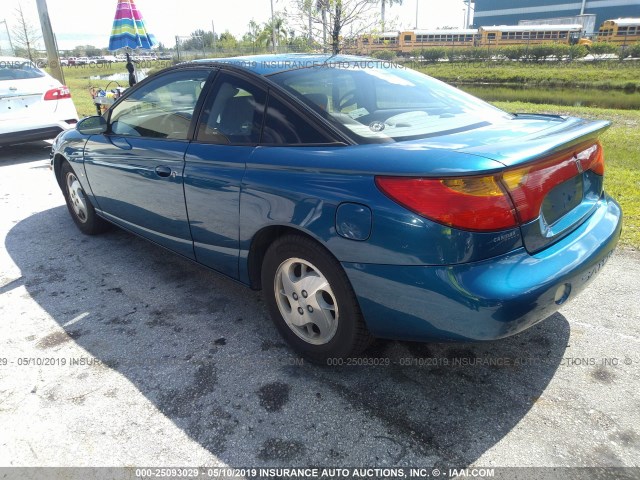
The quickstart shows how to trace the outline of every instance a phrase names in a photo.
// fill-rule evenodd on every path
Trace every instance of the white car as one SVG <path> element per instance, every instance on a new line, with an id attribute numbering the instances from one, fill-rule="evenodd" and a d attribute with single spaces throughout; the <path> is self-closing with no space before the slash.
<path id="1" fill-rule="evenodd" d="M 68 87 L 64 86 L 58 81 L 37 67 L 28 59 L 13 57 L 0 57 L 0 146 L 54 138 L 61 132 L 75 127 L 78 121 L 78 115 Z"/>
<path id="2" fill-rule="evenodd" d="M 98 64 L 103 64 L 107 63 L 109 64 L 114 63 L 118 61 L 116 57 L 114 56 L 106 55 L 108 56 L 102 56 L 97 58 L 96 60 Z"/>

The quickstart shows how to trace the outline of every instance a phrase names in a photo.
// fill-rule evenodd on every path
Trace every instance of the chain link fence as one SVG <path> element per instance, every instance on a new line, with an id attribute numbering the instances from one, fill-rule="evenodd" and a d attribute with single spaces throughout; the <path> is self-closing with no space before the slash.
<path id="1" fill-rule="evenodd" d="M 278 53 L 320 53 L 332 51 L 330 45 L 324 47 L 316 42 L 310 45 L 306 40 L 299 38 L 295 44 L 289 43 L 283 40 L 283 44 L 277 45 L 274 49 L 272 45 L 256 42 L 243 42 L 239 45 L 230 46 L 223 41 L 214 42 L 214 44 L 207 44 L 201 37 L 190 35 L 188 36 L 175 36 L 175 44 L 171 53 L 174 58 L 179 61 L 186 61 L 195 59 L 224 57 L 265 54 Z"/>

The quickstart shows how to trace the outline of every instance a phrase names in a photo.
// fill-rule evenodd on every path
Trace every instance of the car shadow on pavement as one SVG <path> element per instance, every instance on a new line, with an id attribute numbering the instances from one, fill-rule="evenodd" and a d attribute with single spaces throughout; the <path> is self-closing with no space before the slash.
<path id="1" fill-rule="evenodd" d="M 0 146 L 0 167 L 14 165 L 42 160 L 44 158 L 48 158 L 51 150 L 51 142 L 43 141 L 20 144 L 19 145 L 5 146 Z"/>
<path id="2" fill-rule="evenodd" d="M 352 365 L 316 366 L 302 362 L 284 345 L 270 321 L 259 294 L 117 228 L 101 236 L 87 237 L 78 232 L 64 207 L 58 207 L 33 215 L 15 225 L 6 237 L 6 248 L 19 270 L 28 293 L 60 326 L 44 324 L 40 332 L 24 340 L 48 356 L 76 344 L 104 364 L 94 368 L 124 376 L 165 416 L 218 459 L 230 466 L 353 466 L 430 465 L 463 467 L 470 464 L 509 433 L 540 398 L 561 362 L 569 337 L 569 322 L 559 313 L 517 336 L 494 342 L 478 344 L 427 344 L 379 341 Z M 104 387 L 88 393 L 95 398 L 121 396 L 117 383 L 105 382 Z M 96 415 L 125 415 L 129 398 L 122 398 L 123 411 L 96 411 Z M 55 394 L 43 400 L 57 402 Z"/>

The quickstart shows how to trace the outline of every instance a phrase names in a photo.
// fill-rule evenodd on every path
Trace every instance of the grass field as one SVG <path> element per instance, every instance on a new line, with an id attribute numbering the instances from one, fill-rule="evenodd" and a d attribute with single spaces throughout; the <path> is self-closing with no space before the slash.
<path id="1" fill-rule="evenodd" d="M 538 63 L 530 62 L 484 62 L 454 63 L 442 62 L 419 67 L 418 70 L 449 83 L 485 83 L 590 88 L 640 90 L 640 61 L 599 61 L 597 62 L 542 62 Z"/>
<path id="2" fill-rule="evenodd" d="M 551 88 L 540 86 L 516 87 L 512 85 L 461 84 L 457 86 L 466 92 L 490 102 L 497 102 L 501 101 L 572 106 L 579 106 L 611 109 L 634 110 L 640 110 L 640 90 L 629 94 L 623 90 L 602 90 L 590 88 L 562 87 L 555 87 Z"/>
<path id="3" fill-rule="evenodd" d="M 114 63 L 116 64 L 88 65 L 67 67 L 63 67 L 63 72 L 66 84 L 71 90 L 72 96 L 80 117 L 95 115 L 97 110 L 94 105 L 89 91 L 91 87 L 106 89 L 112 89 L 118 86 L 128 86 L 127 73 L 125 63 Z M 144 62 L 139 66 L 146 71 L 152 72 L 169 66 L 173 63 L 166 61 L 156 61 L 152 62 Z M 124 77 L 115 81 L 97 77 L 105 77 L 120 74 Z"/>
<path id="4" fill-rule="evenodd" d="M 640 250 L 640 112 L 636 110 L 623 110 L 536 104 L 520 102 L 492 102 L 497 106 L 509 112 L 546 113 L 571 115 L 585 118 L 609 120 L 613 122 L 612 127 L 603 136 L 607 167 L 605 185 L 608 192 L 621 203 L 625 216 L 625 223 L 622 235 L 622 244 Z M 595 82 L 596 72 L 602 85 L 623 85 L 629 82 L 636 82 L 640 89 L 640 69 L 625 66 L 609 71 L 586 65 L 581 65 L 575 69 L 562 67 L 553 68 L 538 64 L 537 69 L 510 65 L 508 75 L 507 69 L 490 66 L 484 68 L 445 64 L 431 67 L 424 69 L 430 74 L 440 73 L 440 78 L 448 77 L 450 82 L 455 75 L 464 73 L 465 78 L 471 78 L 470 73 L 475 73 L 477 78 L 488 78 L 487 71 L 499 78 L 515 79 L 533 78 L 546 81 L 548 85 L 557 84 L 566 85 L 565 81 L 577 78 L 585 82 L 590 78 Z M 105 79 L 91 79 L 91 77 L 104 76 L 127 72 L 123 63 L 110 66 L 73 67 L 65 68 L 64 73 L 80 116 L 95 115 L 95 109 L 89 91 L 89 87 L 112 88 L 117 85 Z M 154 62 L 149 68 L 154 70 L 168 66 L 167 62 Z"/>

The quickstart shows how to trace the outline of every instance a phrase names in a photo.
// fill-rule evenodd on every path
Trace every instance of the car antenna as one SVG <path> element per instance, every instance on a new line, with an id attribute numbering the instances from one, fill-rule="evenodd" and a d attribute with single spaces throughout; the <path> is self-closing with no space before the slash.
<path id="1" fill-rule="evenodd" d="M 332 53 L 332 55 L 325 60 L 324 65 L 327 65 L 329 61 L 332 61 L 330 60 L 338 55 L 338 53 Z"/>

